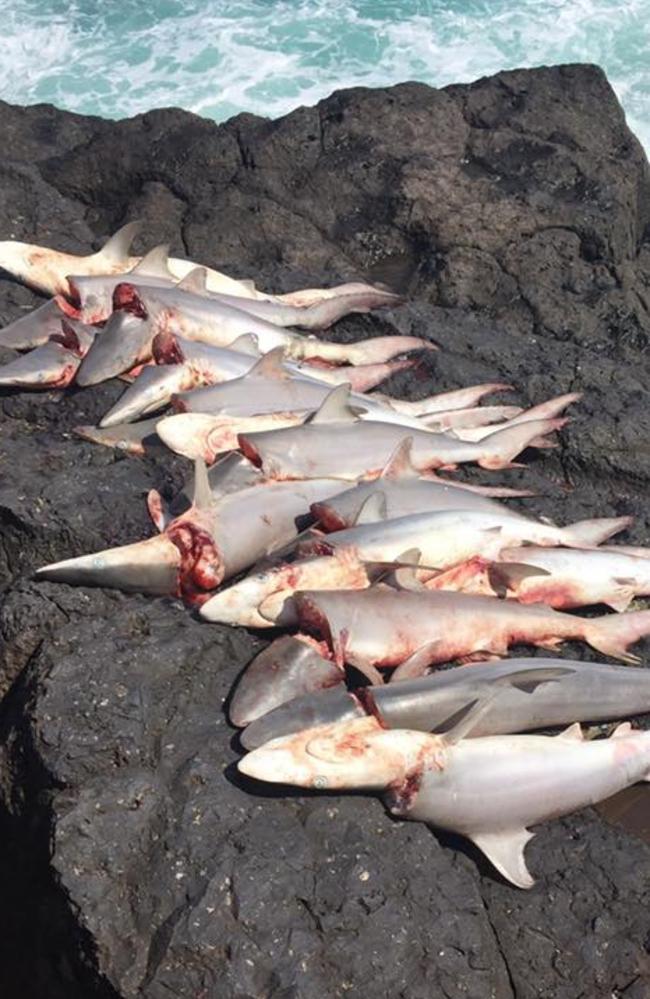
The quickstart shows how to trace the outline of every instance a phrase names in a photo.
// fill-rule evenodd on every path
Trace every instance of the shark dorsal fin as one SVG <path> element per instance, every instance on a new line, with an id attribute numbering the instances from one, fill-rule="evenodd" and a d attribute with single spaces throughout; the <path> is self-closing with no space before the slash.
<path id="1" fill-rule="evenodd" d="M 143 274 L 149 277 L 157 277 L 166 278 L 171 281 L 172 276 L 167 263 L 169 259 L 169 243 L 162 243 L 145 254 L 140 263 L 135 266 L 131 272 L 133 274 Z"/>
<path id="2" fill-rule="evenodd" d="M 619 724 L 614 730 L 611 735 L 611 738 L 623 738 L 629 736 L 633 731 L 633 727 L 629 721 L 626 721 Z"/>
<path id="3" fill-rule="evenodd" d="M 584 741 L 584 735 L 581 726 L 579 722 L 575 722 L 556 736 L 558 738 L 569 741 Z"/>
<path id="4" fill-rule="evenodd" d="M 115 234 L 111 236 L 103 246 L 97 255 L 102 257 L 114 263 L 126 262 L 129 257 L 129 252 L 133 241 L 143 226 L 141 221 L 132 221 L 119 229 Z"/>
<path id="5" fill-rule="evenodd" d="M 207 289 L 207 271 L 205 267 L 198 266 L 194 268 L 185 275 L 176 285 L 177 289 L 188 293 L 201 294 L 205 293 Z"/>
<path id="6" fill-rule="evenodd" d="M 470 838 L 485 855 L 506 880 L 521 888 L 530 888 L 535 883 L 525 863 L 524 848 L 534 835 L 525 828 L 515 830 L 480 833 L 472 834 Z"/>
<path id="7" fill-rule="evenodd" d="M 169 244 L 161 244 L 151 249 L 147 254 L 145 254 L 141 259 L 131 273 L 154 277 L 165 278 L 171 280 L 172 276 L 168 266 L 169 248 Z"/>
<path id="8" fill-rule="evenodd" d="M 212 494 L 210 486 L 206 462 L 202 457 L 195 458 L 194 486 L 193 505 L 198 509 L 208 509 L 212 504 Z"/>
<path id="9" fill-rule="evenodd" d="M 362 504 L 354 520 L 354 525 L 357 526 L 364 524 L 373 523 L 386 519 L 387 513 L 386 497 L 384 493 L 380 491 L 376 491 L 366 498 Z"/>
<path id="10" fill-rule="evenodd" d="M 249 333 L 241 335 L 228 346 L 228 349 L 254 357 L 259 357 L 260 353 L 258 340 L 255 334 Z"/>
<path id="11" fill-rule="evenodd" d="M 291 377 L 288 371 L 284 368 L 283 363 L 285 355 L 285 351 L 283 346 L 278 346 L 261 356 L 245 377 L 248 379 L 258 377 L 266 379 L 281 380 L 287 380 Z"/>
<path id="12" fill-rule="evenodd" d="M 337 386 L 328 393 L 318 410 L 313 413 L 308 422 L 314 424 L 338 422 L 357 422 L 357 412 L 349 405 L 351 386 L 346 382 Z"/>
<path id="13" fill-rule="evenodd" d="M 413 466 L 411 457 L 413 442 L 413 438 L 409 436 L 403 439 L 397 446 L 389 458 L 381 473 L 380 478 L 385 478 L 393 480 L 419 478 L 419 473 Z"/>

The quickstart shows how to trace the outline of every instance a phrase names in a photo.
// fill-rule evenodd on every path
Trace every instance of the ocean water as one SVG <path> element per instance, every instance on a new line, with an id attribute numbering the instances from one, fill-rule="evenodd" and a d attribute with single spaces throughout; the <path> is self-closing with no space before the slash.
<path id="1" fill-rule="evenodd" d="M 174 104 L 220 121 L 242 110 L 275 117 L 303 104 L 312 104 L 335 89 L 355 85 L 383 85 L 414 79 L 437 85 L 469 81 L 501 69 L 575 61 L 595 62 L 604 68 L 625 109 L 630 126 L 650 150 L 650 0 L 337 0 L 82 0 L 2 0 L 3 41 L 0 68 L 0 98 L 22 104 L 47 101 L 70 110 L 115 118 Z"/>

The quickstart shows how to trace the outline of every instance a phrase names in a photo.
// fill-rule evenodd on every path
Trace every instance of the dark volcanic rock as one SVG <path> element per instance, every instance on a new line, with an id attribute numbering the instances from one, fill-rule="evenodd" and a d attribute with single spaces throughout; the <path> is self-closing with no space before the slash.
<path id="1" fill-rule="evenodd" d="M 177 602 L 31 582 L 29 573 L 42 562 L 133 540 L 151 532 L 142 499 L 150 487 L 171 497 L 183 481 L 184 465 L 166 454 L 131 460 L 85 443 L 70 434 L 76 424 L 96 421 L 121 391 L 116 382 L 93 389 L 38 395 L 8 394 L 0 400 L 0 608 L 2 753 L 0 765 L 2 996 L 70 999 L 97 997 L 327 999 L 335 997 L 558 999 L 647 995 L 650 984 L 648 921 L 650 847 L 592 811 L 541 828 L 527 855 L 539 884 L 528 894 L 505 885 L 466 844 L 387 817 L 378 801 L 361 796 L 326 797 L 257 786 L 236 776 L 237 746 L 222 709 L 235 678 L 262 642 L 250 633 L 202 625 Z M 481 380 L 509 380 L 525 403 L 577 388 L 586 394 L 555 453 L 533 456 L 529 468 L 501 476 L 540 490 L 531 508 L 564 521 L 598 515 L 636 513 L 633 540 L 647 541 L 646 499 L 650 475 L 647 342 L 650 331 L 650 181 L 646 160 L 601 72 L 591 66 L 513 72 L 438 92 L 420 84 L 344 92 L 274 123 L 244 114 L 220 127 L 180 110 L 158 111 L 116 124 L 37 108 L 0 107 L 5 142 L 0 160 L 0 234 L 86 253 L 129 218 L 144 217 L 146 245 L 169 240 L 174 250 L 278 290 L 369 275 L 407 291 L 411 304 L 390 316 L 352 318 L 330 333 L 345 340 L 393 329 L 430 336 L 444 348 L 413 373 L 396 376 L 392 389 L 412 397 Z M 11 280 L 1 280 L 0 319 L 10 322 L 38 300 Z"/>

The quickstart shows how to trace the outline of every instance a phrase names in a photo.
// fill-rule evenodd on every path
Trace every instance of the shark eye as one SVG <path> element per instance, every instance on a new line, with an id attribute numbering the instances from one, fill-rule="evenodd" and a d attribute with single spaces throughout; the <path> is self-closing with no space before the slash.
<path id="1" fill-rule="evenodd" d="M 317 789 L 322 789 L 328 787 L 328 779 L 324 776 L 320 775 L 313 778 L 313 787 Z"/>

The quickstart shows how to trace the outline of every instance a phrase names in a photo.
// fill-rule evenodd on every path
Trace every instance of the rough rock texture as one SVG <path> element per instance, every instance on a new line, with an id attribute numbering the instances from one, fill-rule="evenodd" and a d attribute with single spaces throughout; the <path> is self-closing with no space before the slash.
<path id="1" fill-rule="evenodd" d="M 341 996 L 467 999 L 642 997 L 650 991 L 650 846 L 590 811 L 544 826 L 527 851 L 538 885 L 528 894 L 506 886 L 466 844 L 387 817 L 378 801 L 361 796 L 331 797 L 262 789 L 236 776 L 237 745 L 222 709 L 234 679 L 262 642 L 251 633 L 202 625 L 176 602 L 32 582 L 29 574 L 38 564 L 150 534 L 142 496 L 154 485 L 171 498 L 187 469 L 163 451 L 140 459 L 123 457 L 73 438 L 70 428 L 101 416 L 121 390 L 115 382 L 89 390 L 2 397 L 0 431 L 1 727 L 0 992 L 4 998 L 88 999 L 92 997 L 326 999 Z M 277 289 L 370 275 L 406 290 L 411 304 L 388 317 L 362 317 L 340 324 L 333 335 L 352 338 L 394 328 L 434 338 L 444 349 L 414 373 L 394 378 L 393 389 L 414 396 L 483 379 L 511 381 L 525 403 L 576 388 L 587 393 L 555 453 L 531 456 L 529 468 L 501 476 L 541 490 L 531 508 L 566 521 L 599 514 L 637 514 L 631 538 L 648 543 L 650 263 L 650 180 L 646 160 L 601 72 L 592 66 L 513 72 L 438 92 L 420 84 L 345 92 L 274 122 L 243 114 L 221 127 L 179 110 L 159 111 L 117 124 L 44 108 L 0 107 L 0 238 L 14 237 L 86 253 L 129 218 L 146 220 L 146 245 L 170 240 L 174 251 Z M 38 301 L 27 289 L 1 280 L 0 319 L 9 322 Z"/>

